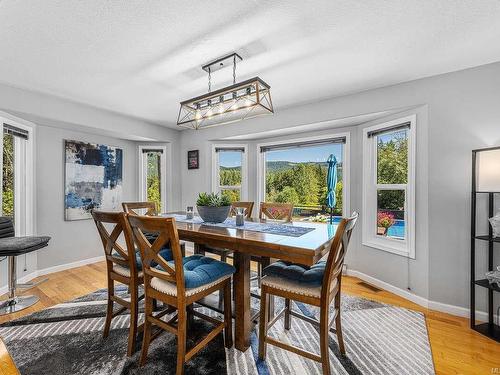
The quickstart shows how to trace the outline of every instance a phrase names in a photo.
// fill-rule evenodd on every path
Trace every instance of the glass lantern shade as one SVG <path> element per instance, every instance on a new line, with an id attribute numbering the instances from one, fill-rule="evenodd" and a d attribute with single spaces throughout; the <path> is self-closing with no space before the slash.
<path id="1" fill-rule="evenodd" d="M 181 102 L 177 123 L 178 126 L 194 129 L 200 129 L 242 120 L 266 114 L 273 114 L 273 108 L 270 90 L 270 86 L 258 77 L 254 78 Z"/>

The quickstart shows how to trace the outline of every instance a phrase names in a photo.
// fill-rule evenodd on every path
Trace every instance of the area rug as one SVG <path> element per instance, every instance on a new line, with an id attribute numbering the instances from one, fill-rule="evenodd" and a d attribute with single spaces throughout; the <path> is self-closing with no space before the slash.
<path id="1" fill-rule="evenodd" d="M 139 340 L 136 354 L 129 359 L 126 355 L 129 315 L 124 314 L 114 318 L 109 338 L 102 339 L 105 312 L 106 290 L 102 289 L 90 294 L 2 325 L 0 333 L 22 375 L 58 374 L 113 375 L 144 374 L 174 374 L 176 361 L 176 341 L 174 336 L 165 332 L 151 344 L 147 364 L 141 368 L 137 367 L 141 341 Z M 347 353 L 346 357 L 340 356 L 334 332 L 330 334 L 330 357 L 333 374 L 398 374 L 435 374 L 424 316 L 420 313 L 343 294 L 342 303 L 342 313 L 344 337 Z M 251 336 L 251 347 L 244 353 L 234 349 L 224 349 L 222 333 L 186 364 L 186 374 L 288 374 L 321 374 L 321 364 L 269 345 L 266 362 L 257 358 L 258 338 L 255 330 Z M 319 354 L 319 332 L 310 324 L 293 317 L 291 331 L 283 331 L 283 321 L 278 321 L 270 331 L 270 335 Z M 188 348 L 192 347 L 197 340 L 211 329 L 209 324 L 197 319 L 188 333 Z M 293 308 L 313 318 L 319 313 L 315 308 L 295 303 Z M 117 287 L 117 294 L 126 295 L 126 288 Z M 283 301 L 276 299 L 277 310 L 283 305 Z M 258 304 L 258 300 L 253 300 L 252 304 Z"/>

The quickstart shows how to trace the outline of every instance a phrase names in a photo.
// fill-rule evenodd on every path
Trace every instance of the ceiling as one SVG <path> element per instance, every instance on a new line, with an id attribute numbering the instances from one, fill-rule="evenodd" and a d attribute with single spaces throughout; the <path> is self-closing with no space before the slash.
<path id="1" fill-rule="evenodd" d="M 244 59 L 237 67 L 237 79 L 241 80 L 258 75 L 271 85 L 275 111 L 298 104 L 485 64 L 500 60 L 500 0 L 389 0 L 385 1 L 355 0 L 273 1 L 223 0 L 199 1 L 43 0 L 0 0 L 0 83 L 50 94 L 128 115 L 174 128 L 180 101 L 207 91 L 207 77 L 200 65 L 231 51 L 237 51 Z M 213 89 L 230 83 L 232 79 L 231 69 L 224 69 L 212 74 Z"/>

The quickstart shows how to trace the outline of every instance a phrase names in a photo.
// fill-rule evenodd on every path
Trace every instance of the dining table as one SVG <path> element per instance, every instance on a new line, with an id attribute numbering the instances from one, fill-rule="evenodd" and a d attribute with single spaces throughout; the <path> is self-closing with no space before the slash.
<path id="1" fill-rule="evenodd" d="M 227 226 L 202 222 L 196 215 L 194 219 L 186 219 L 186 212 L 170 212 L 161 215 L 175 218 L 179 237 L 182 240 L 192 242 L 197 246 L 213 247 L 230 250 L 234 253 L 233 265 L 236 269 L 233 279 L 235 329 L 235 348 L 241 351 L 246 351 L 250 345 L 250 338 L 253 327 L 250 302 L 251 269 L 250 265 L 251 257 L 262 257 L 272 259 L 277 259 L 309 266 L 314 265 L 328 253 L 337 228 L 337 223 L 330 224 L 305 221 L 296 221 L 279 224 L 273 221 L 262 219 L 245 219 L 246 223 L 243 227 L 239 228 L 232 225 Z M 270 232 L 260 231 L 259 226 L 254 224 L 270 224 L 269 228 L 274 230 Z M 297 231 L 290 234 L 286 233 L 280 233 L 280 229 L 289 229 Z M 280 228 L 275 225 L 283 225 L 292 226 L 292 228 Z"/>

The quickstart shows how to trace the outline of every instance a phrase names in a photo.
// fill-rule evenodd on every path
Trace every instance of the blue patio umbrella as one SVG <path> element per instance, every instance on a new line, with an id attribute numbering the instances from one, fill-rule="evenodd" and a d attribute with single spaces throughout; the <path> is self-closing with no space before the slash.
<path id="1" fill-rule="evenodd" d="M 327 191 L 326 204 L 330 209 L 330 223 L 332 223 L 333 215 L 333 210 L 336 204 L 336 199 L 335 190 L 337 182 L 337 159 L 332 153 L 327 160 L 328 165 L 327 180 Z"/>

